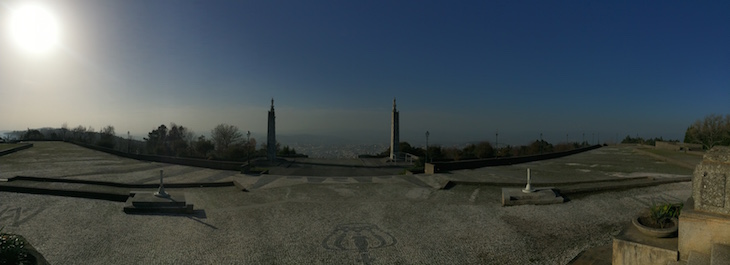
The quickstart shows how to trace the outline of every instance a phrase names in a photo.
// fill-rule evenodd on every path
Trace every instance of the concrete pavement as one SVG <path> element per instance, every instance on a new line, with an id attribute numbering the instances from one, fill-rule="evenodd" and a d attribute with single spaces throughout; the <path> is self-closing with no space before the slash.
<path id="1" fill-rule="evenodd" d="M 169 178 L 171 182 L 184 183 L 214 178 L 213 182 L 237 181 L 250 187 L 248 193 L 235 186 L 196 188 L 169 188 L 168 191 L 185 192 L 196 208 L 194 215 L 126 215 L 122 210 L 124 203 L 106 200 L 0 192 L 0 225 L 6 225 L 5 231 L 23 235 L 53 264 L 93 264 L 138 263 L 169 264 L 437 264 L 565 264 L 585 249 L 606 244 L 640 209 L 655 201 L 683 202 L 691 193 L 691 182 L 682 182 L 658 186 L 583 195 L 563 204 L 536 206 L 532 205 L 500 207 L 500 186 L 491 184 L 510 181 L 515 185 L 520 185 L 522 167 L 530 166 L 538 177 L 540 168 L 554 167 L 555 175 L 545 174 L 545 181 L 584 182 L 610 177 L 614 179 L 654 174 L 655 178 L 680 177 L 682 172 L 667 166 L 654 166 L 654 159 L 632 165 L 646 169 L 635 175 L 627 168 L 624 159 L 639 161 L 645 157 L 620 148 L 615 151 L 625 155 L 599 154 L 586 154 L 605 157 L 604 163 L 620 170 L 605 170 L 600 178 L 572 178 L 557 173 L 560 167 L 575 167 L 571 163 L 588 165 L 577 169 L 601 168 L 591 157 L 569 157 L 556 159 L 549 164 L 519 165 L 514 168 L 481 169 L 502 179 L 471 185 L 456 185 L 448 189 L 436 189 L 433 184 L 439 179 L 473 184 L 479 170 L 432 176 L 313 177 L 281 176 L 254 177 L 226 171 L 206 170 L 123 159 L 61 143 L 36 143 L 35 147 L 0 158 L 0 178 L 17 174 L 56 176 L 62 179 L 98 179 L 129 183 L 154 183 L 155 172 L 162 166 L 178 173 Z M 74 185 L 54 183 L 58 186 Z"/>

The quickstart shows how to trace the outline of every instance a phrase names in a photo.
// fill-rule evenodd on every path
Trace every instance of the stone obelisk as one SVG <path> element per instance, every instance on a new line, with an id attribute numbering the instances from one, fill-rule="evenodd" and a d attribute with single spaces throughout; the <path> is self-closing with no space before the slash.
<path id="1" fill-rule="evenodd" d="M 271 108 L 268 114 L 268 122 L 267 145 L 267 156 L 269 161 L 272 162 L 276 161 L 276 144 L 275 121 L 274 100 L 272 97 L 271 104 Z"/>
<path id="2" fill-rule="evenodd" d="M 398 161 L 399 145 L 399 113 L 396 108 L 396 100 L 394 97 L 393 104 L 392 115 L 391 128 L 391 132 L 390 155 L 390 161 Z"/>

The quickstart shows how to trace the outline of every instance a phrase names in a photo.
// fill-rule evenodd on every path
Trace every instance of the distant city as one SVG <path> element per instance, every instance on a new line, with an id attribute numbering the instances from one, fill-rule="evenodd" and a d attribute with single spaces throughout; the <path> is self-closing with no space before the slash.
<path id="1" fill-rule="evenodd" d="M 388 149 L 388 144 L 337 144 L 325 145 L 317 144 L 295 143 L 293 144 L 287 144 L 292 148 L 296 149 L 298 153 L 305 154 L 312 158 L 357 158 L 357 156 L 365 154 L 370 155 L 375 155 Z"/>

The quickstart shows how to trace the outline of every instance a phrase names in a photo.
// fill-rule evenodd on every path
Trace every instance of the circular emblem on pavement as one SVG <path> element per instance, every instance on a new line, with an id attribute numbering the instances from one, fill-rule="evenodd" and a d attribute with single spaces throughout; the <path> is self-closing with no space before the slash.
<path id="1" fill-rule="evenodd" d="M 333 232 L 328 235 L 322 242 L 323 247 L 330 250 L 337 250 L 357 252 L 359 256 L 359 261 L 365 264 L 370 264 L 375 259 L 370 257 L 369 250 L 387 247 L 395 245 L 397 241 L 392 235 L 380 229 L 377 225 L 366 223 L 352 223 L 337 225 Z"/>

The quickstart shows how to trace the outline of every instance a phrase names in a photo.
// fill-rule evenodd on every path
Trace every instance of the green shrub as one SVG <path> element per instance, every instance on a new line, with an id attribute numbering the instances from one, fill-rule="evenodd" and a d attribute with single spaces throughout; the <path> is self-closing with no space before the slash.
<path id="1" fill-rule="evenodd" d="M 667 224 L 671 223 L 671 219 L 678 217 L 683 207 L 682 203 L 677 204 L 665 203 L 661 203 L 659 204 L 655 204 L 649 208 L 650 212 L 650 216 L 652 220 L 659 224 L 661 228 L 664 228 Z"/>
<path id="2" fill-rule="evenodd" d="M 33 264 L 33 258 L 25 247 L 25 240 L 21 237 L 17 235 L 4 233 L 1 232 L 2 228 L 0 228 L 0 264 Z"/>

